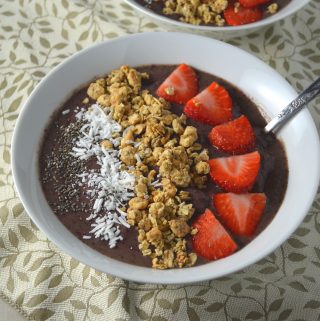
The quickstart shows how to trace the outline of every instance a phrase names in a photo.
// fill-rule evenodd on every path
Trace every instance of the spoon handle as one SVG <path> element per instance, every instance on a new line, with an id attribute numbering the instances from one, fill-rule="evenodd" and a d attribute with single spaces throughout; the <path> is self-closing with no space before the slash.
<path id="1" fill-rule="evenodd" d="M 278 130 L 284 123 L 297 113 L 308 103 L 316 97 L 320 92 L 320 78 L 319 78 L 315 81 L 308 87 L 296 98 L 285 108 L 265 126 L 264 130 L 266 134 L 267 133 Z"/>

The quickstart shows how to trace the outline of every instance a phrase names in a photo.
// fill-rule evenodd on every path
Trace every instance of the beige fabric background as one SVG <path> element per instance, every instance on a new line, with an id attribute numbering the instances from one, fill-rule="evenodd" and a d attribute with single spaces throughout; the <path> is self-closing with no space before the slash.
<path id="1" fill-rule="evenodd" d="M 29 219 L 14 191 L 10 166 L 10 143 L 15 122 L 23 103 L 41 78 L 58 63 L 75 52 L 96 42 L 130 33 L 165 30 L 148 19 L 139 16 L 120 0 L 79 0 L 75 1 L 61 0 L 1 0 L 0 7 L 0 295 L 30 320 L 149 320 L 153 321 L 180 320 L 309 320 L 320 320 L 320 205 L 318 196 L 305 220 L 289 240 L 268 257 L 244 270 L 224 278 L 187 286 L 170 286 L 132 283 L 100 273 L 80 263 L 63 253 L 40 232 Z M 314 0 L 297 14 L 270 27 L 259 30 L 247 37 L 236 38 L 229 42 L 255 55 L 277 70 L 299 91 L 320 76 L 320 0 Z M 310 107 L 317 123 L 320 119 L 319 98 Z"/>

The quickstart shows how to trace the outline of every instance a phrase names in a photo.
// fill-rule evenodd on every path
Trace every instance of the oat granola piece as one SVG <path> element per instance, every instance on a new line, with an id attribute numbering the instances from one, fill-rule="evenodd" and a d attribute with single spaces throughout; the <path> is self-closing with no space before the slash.
<path id="1" fill-rule="evenodd" d="M 136 223 L 141 221 L 143 216 L 143 212 L 139 210 L 131 208 L 130 207 L 127 211 L 127 221 L 130 225 L 134 226 Z"/>
<path id="2" fill-rule="evenodd" d="M 186 222 L 185 220 L 181 219 L 174 219 L 169 221 L 170 228 L 175 235 L 175 236 L 180 237 L 185 237 L 190 231 L 190 227 Z"/>
<path id="3" fill-rule="evenodd" d="M 136 185 L 135 186 L 135 192 L 137 196 L 142 198 L 146 195 L 148 195 L 148 191 L 147 180 L 145 177 L 141 176 L 137 181 Z"/>
<path id="4" fill-rule="evenodd" d="M 197 163 L 201 161 L 207 161 L 209 160 L 209 156 L 208 151 L 207 149 L 203 149 L 197 156 L 194 161 Z"/>
<path id="5" fill-rule="evenodd" d="M 185 201 L 189 199 L 190 199 L 190 193 L 186 191 L 183 191 L 181 190 L 178 195 L 178 197 L 179 197 L 181 201 Z"/>
<path id="6" fill-rule="evenodd" d="M 136 167 L 137 170 L 144 173 L 145 174 L 149 172 L 149 167 L 142 162 L 138 161 L 140 162 L 137 162 Z"/>
<path id="7" fill-rule="evenodd" d="M 165 109 L 162 113 L 161 121 L 164 125 L 169 126 L 171 126 L 176 116 L 171 113 L 170 111 L 166 110 Z"/>
<path id="8" fill-rule="evenodd" d="M 128 121 L 130 125 L 134 125 L 139 124 L 142 120 L 141 116 L 137 113 L 135 113 L 131 114 L 128 118 Z"/>
<path id="9" fill-rule="evenodd" d="M 180 205 L 179 203 L 178 211 L 177 215 L 182 218 L 186 220 L 190 219 L 194 213 L 194 209 L 192 204 L 187 204 L 181 203 Z"/>
<path id="10" fill-rule="evenodd" d="M 127 112 L 130 107 L 131 106 L 126 105 L 122 103 L 118 104 L 114 106 L 112 105 L 111 101 L 111 106 L 112 106 L 113 106 L 113 113 L 113 119 L 117 121 L 117 122 L 121 122 L 124 116 Z"/>
<path id="11" fill-rule="evenodd" d="M 89 98 L 87 97 L 85 97 L 82 102 L 84 104 L 88 104 L 89 102 Z"/>
<path id="12" fill-rule="evenodd" d="M 87 93 L 89 97 L 95 100 L 97 100 L 100 96 L 105 94 L 105 89 L 101 84 L 97 83 L 91 83 L 88 88 Z"/>
<path id="13" fill-rule="evenodd" d="M 131 88 L 127 86 L 123 86 L 119 87 L 120 86 L 111 85 L 113 86 L 109 87 L 110 97 L 110 102 L 112 107 L 116 107 L 116 106 L 121 104 L 125 104 L 129 101 L 132 90 Z"/>
<path id="14" fill-rule="evenodd" d="M 151 184 L 154 180 L 157 174 L 157 173 L 154 169 L 152 170 L 148 173 L 147 180 L 148 178 L 148 184 Z"/>
<path id="15" fill-rule="evenodd" d="M 134 69 L 130 68 L 128 72 L 127 73 L 127 77 L 129 85 L 133 88 L 135 93 L 138 93 L 141 88 L 141 74 Z"/>
<path id="16" fill-rule="evenodd" d="M 129 202 L 129 208 L 131 208 L 137 210 L 143 210 L 147 208 L 148 204 L 149 203 L 147 199 L 139 197 L 134 197 L 136 198 L 132 198 Z"/>
<path id="17" fill-rule="evenodd" d="M 184 130 L 184 128 L 180 119 L 174 119 L 172 122 L 172 127 L 175 133 L 179 134 L 179 135 L 183 134 Z"/>
<path id="18" fill-rule="evenodd" d="M 197 174 L 201 174 L 204 175 L 209 173 L 210 169 L 210 168 L 209 164 L 205 161 L 200 161 L 195 165 L 195 169 L 197 173 Z"/>
<path id="19" fill-rule="evenodd" d="M 175 147 L 178 143 L 177 139 L 175 138 L 170 140 L 164 144 L 164 148 L 171 148 Z"/>
<path id="20" fill-rule="evenodd" d="M 144 230 L 145 231 L 149 231 L 152 227 L 152 223 L 150 219 L 148 218 L 144 218 L 138 221 L 138 226 L 139 228 Z"/>
<path id="21" fill-rule="evenodd" d="M 146 236 L 148 241 L 150 241 L 150 243 L 154 244 L 158 242 L 162 239 L 162 233 L 157 227 L 153 227 L 149 232 L 147 232 Z"/>
<path id="22" fill-rule="evenodd" d="M 193 181 L 196 186 L 200 189 L 202 189 L 206 187 L 206 185 L 208 177 L 207 175 L 194 175 L 193 177 Z"/>
<path id="23" fill-rule="evenodd" d="M 97 103 L 100 105 L 104 107 L 110 107 L 111 104 L 110 99 L 110 95 L 108 94 L 104 94 L 100 95 L 97 99 Z"/>
<path id="24" fill-rule="evenodd" d="M 144 131 L 146 127 L 146 125 L 144 124 L 138 124 L 134 126 L 134 133 L 137 135 L 141 135 Z"/>
<path id="25" fill-rule="evenodd" d="M 115 83 L 120 84 L 118 83 L 123 83 L 125 80 L 125 73 L 120 69 L 116 69 L 118 70 L 114 70 L 108 75 L 107 80 L 107 85 L 109 86 Z"/>
<path id="26" fill-rule="evenodd" d="M 271 4 L 267 7 L 267 9 L 268 13 L 273 14 L 275 14 L 278 10 L 278 5 L 277 3 L 273 3 Z"/>
<path id="27" fill-rule="evenodd" d="M 163 254 L 163 262 L 165 267 L 166 265 L 166 268 L 170 268 L 174 267 L 174 252 L 171 250 L 165 250 Z"/>
<path id="28" fill-rule="evenodd" d="M 163 178 L 162 181 L 162 185 L 164 193 L 166 198 L 171 198 L 175 196 L 177 192 L 177 187 L 172 183 L 170 179 L 166 178 Z"/>
<path id="29" fill-rule="evenodd" d="M 123 163 L 127 165 L 135 165 L 137 160 L 136 161 L 136 156 L 135 156 L 137 151 L 136 148 L 130 145 L 128 145 L 121 149 L 121 153 L 120 158 Z"/>
<path id="30" fill-rule="evenodd" d="M 169 178 L 175 184 L 179 187 L 187 187 L 191 180 L 189 159 L 185 150 L 184 146 L 179 146 L 171 149 L 167 149 L 161 154 L 158 162 L 159 168 L 159 172 L 162 177 Z"/>
<path id="31" fill-rule="evenodd" d="M 149 118 L 146 123 L 146 136 L 150 137 L 151 139 L 156 138 L 160 136 L 164 136 L 166 132 L 165 126 L 161 125 L 155 118 Z"/>
<path id="32" fill-rule="evenodd" d="M 159 217 L 163 216 L 165 211 L 165 207 L 164 203 L 160 202 L 155 202 L 150 205 L 149 210 L 150 215 L 154 216 L 155 217 Z"/>
<path id="33" fill-rule="evenodd" d="M 164 148 L 162 147 L 155 147 L 153 150 L 152 154 L 156 160 L 159 159 L 164 150 Z"/>
<path id="34" fill-rule="evenodd" d="M 103 140 L 100 144 L 101 146 L 107 149 L 111 149 L 113 148 L 113 144 L 108 140 Z"/>
<path id="35" fill-rule="evenodd" d="M 154 202 L 164 202 L 166 201 L 166 197 L 164 193 L 164 192 L 159 189 L 157 189 L 152 192 L 152 197 Z"/>
<path id="36" fill-rule="evenodd" d="M 187 126 L 184 131 L 180 138 L 180 145 L 181 145 L 186 148 L 192 146 L 194 142 L 198 139 L 197 130 L 195 127 L 191 126 Z"/>
<path id="37" fill-rule="evenodd" d="M 120 148 L 122 148 L 129 145 L 133 145 L 132 144 L 134 141 L 134 135 L 133 128 L 131 128 L 127 127 L 129 128 L 126 132 L 122 139 L 120 144 Z"/>
<path id="38" fill-rule="evenodd" d="M 171 173 L 172 176 L 171 177 L 172 180 L 177 186 L 182 187 L 186 187 L 190 184 L 191 180 L 191 177 L 187 168 L 183 168 L 179 170 L 176 167 Z"/>

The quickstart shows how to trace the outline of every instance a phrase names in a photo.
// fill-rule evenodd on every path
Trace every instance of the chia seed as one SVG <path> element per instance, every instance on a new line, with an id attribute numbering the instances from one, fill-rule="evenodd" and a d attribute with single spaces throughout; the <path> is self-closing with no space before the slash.
<path id="1" fill-rule="evenodd" d="M 57 135 L 53 142 L 52 150 L 48 153 L 44 153 L 43 165 L 40 170 L 41 172 L 41 180 L 44 187 L 50 186 L 51 192 L 55 194 L 58 202 L 49 202 L 49 204 L 55 212 L 61 215 L 71 212 L 79 212 L 85 210 L 88 205 L 81 201 L 82 194 L 80 189 L 76 187 L 80 180 L 77 175 L 85 170 L 86 166 L 85 162 L 71 156 L 70 153 L 74 145 L 73 142 L 76 137 L 78 137 L 80 128 L 83 124 L 80 122 L 73 122 L 65 126 L 59 126 L 58 124 L 54 124 L 54 126 L 57 131 Z"/>

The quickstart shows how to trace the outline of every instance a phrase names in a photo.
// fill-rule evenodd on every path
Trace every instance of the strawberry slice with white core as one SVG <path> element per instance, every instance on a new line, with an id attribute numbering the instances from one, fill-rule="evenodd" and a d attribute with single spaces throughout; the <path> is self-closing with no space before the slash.
<path id="1" fill-rule="evenodd" d="M 198 90 L 198 82 L 195 71 L 189 66 L 185 64 L 181 64 L 164 80 L 157 90 L 157 95 L 171 102 L 182 104 L 186 103 L 188 100 L 196 95 Z"/>
<path id="2" fill-rule="evenodd" d="M 230 255 L 239 248 L 225 229 L 209 209 L 206 209 L 204 213 L 199 216 L 194 222 L 192 226 L 197 229 L 197 233 L 192 237 L 192 241 L 193 249 L 197 254 L 209 260 L 214 260 L 222 258 Z"/>
<path id="3" fill-rule="evenodd" d="M 231 120 L 232 116 L 232 100 L 227 90 L 222 86 L 216 82 L 212 82 L 208 87 L 203 90 L 196 96 L 189 100 L 186 104 L 184 108 L 184 113 L 189 117 L 197 121 L 214 126 Z"/>
<path id="4" fill-rule="evenodd" d="M 223 222 L 229 229 L 231 231 L 238 236 L 250 237 L 253 235 L 265 209 L 267 199 L 265 193 L 248 193 L 244 194 L 224 193 L 220 193 L 213 196 L 213 203 L 217 213 L 221 218 Z"/>
<path id="5" fill-rule="evenodd" d="M 260 167 L 260 161 L 261 157 L 258 151 L 246 154 L 234 156 L 216 158 L 208 161 L 210 168 L 210 175 L 212 179 L 218 186 L 226 191 L 231 192 L 238 193 L 242 193 L 250 191 L 254 184 L 256 180 Z"/>
<path id="6" fill-rule="evenodd" d="M 243 115 L 238 118 L 223 124 L 213 127 L 211 131 L 208 136 L 210 141 L 213 146 L 220 150 L 230 154 L 241 154 L 249 152 L 253 150 L 255 146 L 256 139 L 254 131 L 249 121 L 246 116 Z"/>

